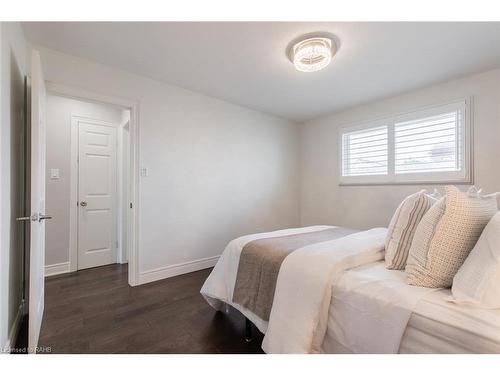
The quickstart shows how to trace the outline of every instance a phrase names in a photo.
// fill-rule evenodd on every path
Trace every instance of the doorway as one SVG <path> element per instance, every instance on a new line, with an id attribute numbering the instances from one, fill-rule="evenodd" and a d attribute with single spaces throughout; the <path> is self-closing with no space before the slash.
<path id="1" fill-rule="evenodd" d="M 119 106 L 93 101 L 89 101 L 48 93 L 47 100 L 47 206 L 55 219 L 47 225 L 47 236 L 46 275 L 48 276 L 116 263 L 124 263 L 128 261 L 130 229 L 130 174 L 122 171 L 130 169 L 130 139 L 129 134 L 130 110 Z"/>
<path id="2" fill-rule="evenodd" d="M 106 95 L 67 85 L 46 81 L 49 98 L 64 99 L 71 99 L 87 105 L 98 105 L 108 110 L 112 109 L 121 111 L 120 127 L 116 129 L 118 142 L 117 155 L 118 173 L 117 177 L 118 193 L 118 201 L 123 203 L 117 205 L 118 222 L 117 227 L 118 246 L 117 263 L 127 263 L 129 286 L 137 286 L 139 282 L 138 249 L 139 241 L 139 223 L 138 219 L 139 199 L 139 103 L 133 100 Z M 78 220 L 77 209 L 79 202 L 77 189 L 59 184 L 60 188 L 71 191 L 69 208 L 61 213 L 66 214 L 66 220 L 59 221 L 59 225 L 66 226 L 64 231 L 72 240 L 55 237 L 55 241 L 62 241 L 69 255 L 69 259 L 47 259 L 47 273 L 56 274 L 77 271 L 77 226 Z M 59 151 L 65 150 L 72 155 L 65 171 L 70 174 L 71 182 L 77 179 L 77 168 L 70 168 L 77 163 L 78 154 L 70 151 L 78 149 L 76 143 L 77 137 L 65 136 L 66 142 L 58 142 L 62 147 Z M 80 118 L 93 119 L 103 119 L 103 117 L 92 114 L 75 111 L 70 112 Z M 59 129 L 55 128 L 58 133 L 62 129 L 71 132 L 70 125 Z M 65 121 L 73 122 L 73 117 L 63 115 Z M 61 115 L 62 111 L 57 111 L 58 106 L 50 106 L 56 109 L 55 115 Z M 47 144 L 47 149 L 56 150 L 52 145 Z M 120 181 L 127 181 L 120 190 Z M 54 221 L 50 224 L 54 225 L 58 220 L 54 215 Z M 106 121 L 116 123 L 116 118 Z M 52 172 L 48 170 L 49 177 Z M 75 229 L 70 231 L 70 227 Z"/>
<path id="3" fill-rule="evenodd" d="M 104 134 L 116 139 L 116 165 L 108 164 L 109 169 L 113 168 L 114 172 L 109 174 L 111 181 L 116 178 L 116 189 L 111 186 L 108 192 L 112 192 L 113 209 L 109 210 L 112 223 L 115 227 L 109 231 L 115 242 L 108 241 L 108 248 L 113 251 L 110 262 L 128 262 L 128 285 L 135 286 L 138 282 L 138 218 L 136 213 L 138 209 L 138 157 L 139 153 L 138 130 L 138 103 L 125 99 L 109 97 L 68 86 L 60 85 L 45 81 L 39 51 L 33 50 L 31 54 L 31 77 L 27 78 L 26 89 L 20 80 L 16 87 L 16 98 L 25 95 L 25 99 L 12 101 L 24 119 L 15 117 L 13 124 L 23 124 L 23 128 L 15 125 L 12 141 L 12 160 L 17 168 L 11 169 L 17 172 L 11 180 L 19 197 L 24 196 L 24 200 L 17 210 L 12 210 L 16 221 L 15 234 L 24 248 L 24 260 L 18 255 L 18 264 L 24 264 L 24 271 L 19 267 L 20 277 L 24 272 L 25 286 L 19 285 L 19 298 L 26 299 L 19 310 L 23 321 L 17 347 L 31 353 L 36 353 L 44 309 L 44 276 L 78 270 L 78 257 L 70 264 L 69 217 L 70 207 L 80 206 L 81 200 L 73 196 L 71 183 L 78 175 L 72 176 L 71 170 L 78 172 L 78 164 L 72 168 L 72 150 L 77 148 L 72 147 L 71 126 L 74 118 L 84 118 L 88 125 L 101 126 L 100 117 L 79 110 L 67 116 L 58 106 L 47 106 L 47 101 L 53 98 L 73 100 L 83 106 L 100 106 L 110 111 L 120 111 L 119 119 L 112 123 L 116 130 Z M 60 262 L 53 263 L 47 262 L 58 244 L 64 249 L 59 255 Z M 83 144 L 89 147 L 99 146 L 95 139 Z M 11 331 L 15 333 L 19 324 L 17 317 L 13 322 Z M 53 157 L 59 161 L 60 168 L 52 167 Z M 70 125 L 53 127 L 60 120 Z M 101 194 L 90 191 L 87 198 Z M 88 230 L 86 236 L 90 237 L 95 234 Z M 102 128 L 93 128 L 98 135 Z M 78 228 L 73 232 L 78 239 Z M 48 215 L 46 209 L 55 209 Z M 92 250 L 103 250 L 96 246 Z M 54 183 L 48 190 L 49 182 Z M 106 210 L 104 206 L 96 209 Z M 115 158 L 109 154 L 111 161 Z"/>

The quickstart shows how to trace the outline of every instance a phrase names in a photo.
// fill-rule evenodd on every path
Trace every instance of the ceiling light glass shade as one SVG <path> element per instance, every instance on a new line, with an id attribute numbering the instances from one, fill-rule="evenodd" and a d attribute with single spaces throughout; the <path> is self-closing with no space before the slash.
<path id="1" fill-rule="evenodd" d="M 332 47 L 332 41 L 327 38 L 311 38 L 302 41 L 294 45 L 292 51 L 292 60 L 295 67 L 298 71 L 305 72 L 314 72 L 325 68 L 331 61 L 334 50 Z"/>

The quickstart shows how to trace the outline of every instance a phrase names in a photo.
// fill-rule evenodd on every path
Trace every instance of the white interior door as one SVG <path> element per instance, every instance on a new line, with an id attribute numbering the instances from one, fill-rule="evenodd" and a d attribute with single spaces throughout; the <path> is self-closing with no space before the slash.
<path id="1" fill-rule="evenodd" d="M 78 269 L 82 269 L 116 263 L 117 258 L 116 213 L 117 194 L 116 179 L 117 170 L 116 165 L 117 140 L 116 135 L 116 127 L 103 125 L 96 121 L 88 120 L 79 120 L 78 191 L 79 206 L 78 221 Z"/>
<path id="2" fill-rule="evenodd" d="M 31 65 L 31 150 L 30 173 L 30 200 L 31 214 L 30 237 L 30 259 L 29 282 L 29 315 L 28 344 L 30 352 L 34 352 L 38 343 L 44 307 L 44 276 L 45 254 L 45 218 L 51 218 L 45 215 L 45 158 L 46 152 L 45 145 L 45 121 L 46 93 L 40 57 L 38 51 L 33 51 Z"/>

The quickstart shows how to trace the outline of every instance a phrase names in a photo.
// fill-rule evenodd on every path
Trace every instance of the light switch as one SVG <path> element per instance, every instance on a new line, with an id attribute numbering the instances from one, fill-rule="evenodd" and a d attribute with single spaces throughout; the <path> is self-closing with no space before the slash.
<path id="1" fill-rule="evenodd" d="M 142 167 L 140 170 L 140 173 L 141 177 L 147 177 L 148 175 L 148 169 L 146 167 Z"/>
<path id="2" fill-rule="evenodd" d="M 55 168 L 51 169 L 50 170 L 50 179 L 58 179 L 60 178 L 59 169 L 53 169 Z"/>

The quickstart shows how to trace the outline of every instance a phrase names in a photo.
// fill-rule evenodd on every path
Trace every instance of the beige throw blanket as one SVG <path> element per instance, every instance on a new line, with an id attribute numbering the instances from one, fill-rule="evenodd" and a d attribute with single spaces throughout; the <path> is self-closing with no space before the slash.
<path id="1" fill-rule="evenodd" d="M 241 252 L 233 296 L 233 302 L 237 303 L 251 311 L 262 319 L 268 321 L 270 315 L 279 271 L 282 263 L 291 252 L 312 244 L 334 240 L 348 235 L 358 231 L 350 229 L 337 227 L 313 232 L 261 239 L 252 241 L 246 244 Z"/>

